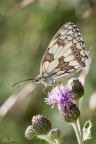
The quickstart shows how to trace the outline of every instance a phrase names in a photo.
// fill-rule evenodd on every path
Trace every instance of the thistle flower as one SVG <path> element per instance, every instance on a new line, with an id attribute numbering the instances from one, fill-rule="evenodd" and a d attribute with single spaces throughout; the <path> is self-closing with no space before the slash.
<path id="1" fill-rule="evenodd" d="M 57 105 L 59 110 L 62 117 L 63 118 L 64 118 L 66 122 L 73 122 L 77 120 L 80 114 L 80 112 L 77 106 L 74 104 L 73 95 L 71 91 L 67 86 L 61 85 L 62 86 L 57 86 L 54 88 L 53 89 L 48 95 L 48 96 L 45 100 L 47 104 L 54 106 L 56 103 Z"/>
<path id="2" fill-rule="evenodd" d="M 42 115 L 37 115 L 33 117 L 32 120 L 32 125 L 34 132 L 38 135 L 43 135 L 48 133 L 51 129 L 51 123 L 50 122 L 47 118 Z"/>

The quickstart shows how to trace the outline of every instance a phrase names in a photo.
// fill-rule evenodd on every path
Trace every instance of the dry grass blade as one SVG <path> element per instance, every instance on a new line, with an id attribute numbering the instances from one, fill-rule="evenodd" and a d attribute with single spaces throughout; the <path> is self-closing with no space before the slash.
<path id="1" fill-rule="evenodd" d="M 0 120 L 2 120 L 10 109 L 19 101 L 20 102 L 24 100 L 36 87 L 37 86 L 33 83 L 29 83 L 31 84 L 26 85 L 20 92 L 15 95 L 11 95 L 3 104 L 0 108 Z"/>

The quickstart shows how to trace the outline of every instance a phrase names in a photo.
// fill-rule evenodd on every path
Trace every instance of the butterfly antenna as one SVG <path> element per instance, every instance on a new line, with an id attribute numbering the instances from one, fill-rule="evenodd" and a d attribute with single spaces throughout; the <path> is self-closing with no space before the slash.
<path id="1" fill-rule="evenodd" d="M 34 81 L 34 79 L 25 79 L 27 80 L 23 80 L 18 82 L 11 86 L 13 87 L 17 85 L 19 86 L 20 85 L 25 81 Z"/>

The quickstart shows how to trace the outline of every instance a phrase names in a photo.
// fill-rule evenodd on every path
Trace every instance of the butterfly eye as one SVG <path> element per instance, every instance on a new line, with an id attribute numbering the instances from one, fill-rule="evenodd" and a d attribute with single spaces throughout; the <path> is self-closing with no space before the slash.
<path id="1" fill-rule="evenodd" d="M 40 76 L 36 78 L 35 81 L 35 82 L 39 84 L 42 78 Z"/>
<path id="2" fill-rule="evenodd" d="M 37 84 L 39 81 L 39 79 L 37 77 L 35 81 L 36 81 Z"/>

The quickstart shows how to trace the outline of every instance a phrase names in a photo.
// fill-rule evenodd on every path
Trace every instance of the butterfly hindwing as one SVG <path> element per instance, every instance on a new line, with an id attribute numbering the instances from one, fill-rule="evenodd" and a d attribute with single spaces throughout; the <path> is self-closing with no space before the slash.
<path id="1" fill-rule="evenodd" d="M 69 75 L 74 73 L 80 70 L 85 64 L 87 56 L 85 46 L 84 48 L 84 43 L 82 39 L 81 35 L 78 28 L 72 23 L 69 22 L 69 23 L 64 24 L 60 29 L 55 35 L 52 39 L 42 59 L 40 67 L 40 74 L 43 75 L 50 74 L 54 79 L 54 80 L 69 76 Z"/>

